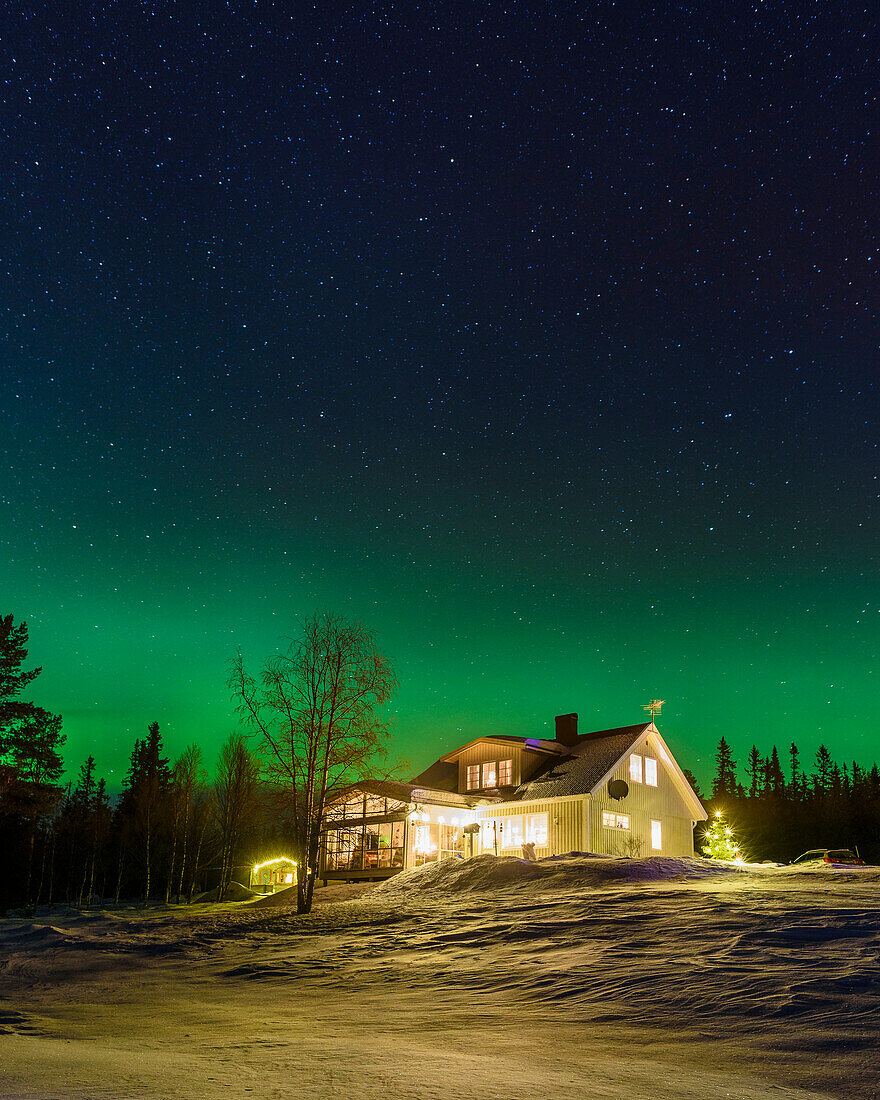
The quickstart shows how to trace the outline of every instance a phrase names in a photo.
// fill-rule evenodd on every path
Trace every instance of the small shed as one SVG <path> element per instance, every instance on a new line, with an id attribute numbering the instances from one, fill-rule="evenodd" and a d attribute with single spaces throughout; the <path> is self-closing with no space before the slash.
<path id="1" fill-rule="evenodd" d="M 281 856 L 264 861 L 253 866 L 250 872 L 249 888 L 255 893 L 270 894 L 291 887 L 296 883 L 296 862 L 288 857 Z"/>

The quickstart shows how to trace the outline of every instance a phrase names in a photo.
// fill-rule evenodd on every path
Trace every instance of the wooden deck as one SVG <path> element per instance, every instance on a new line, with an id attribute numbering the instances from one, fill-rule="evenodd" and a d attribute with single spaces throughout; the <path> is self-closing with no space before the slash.
<path id="1" fill-rule="evenodd" d="M 336 870 L 322 870 L 317 877 L 326 882 L 347 882 L 370 881 L 386 879 L 400 872 L 404 868 L 398 867 L 394 868 L 372 868 L 357 870 L 352 869 Z"/>

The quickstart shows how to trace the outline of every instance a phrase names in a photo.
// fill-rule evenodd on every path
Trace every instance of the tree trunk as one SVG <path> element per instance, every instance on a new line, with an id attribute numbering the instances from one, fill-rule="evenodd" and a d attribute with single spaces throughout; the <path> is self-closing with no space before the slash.
<path id="1" fill-rule="evenodd" d="M 117 880 L 115 894 L 115 903 L 118 907 L 120 898 L 125 853 L 126 847 L 124 841 L 120 846 L 118 860 L 118 867 Z"/>
<path id="2" fill-rule="evenodd" d="M 169 904 L 172 891 L 178 841 L 178 834 L 180 819 L 179 807 L 176 807 L 175 819 L 173 824 L 172 843 L 168 876 L 165 895 L 165 902 L 166 906 Z"/>
<path id="3" fill-rule="evenodd" d="M 179 902 L 183 895 L 188 849 L 189 814 L 190 806 L 190 795 L 187 796 L 184 813 L 182 833 L 181 861 L 178 882 L 177 898 Z"/>
<path id="4" fill-rule="evenodd" d="M 187 903 L 191 905 L 195 886 L 195 877 L 198 872 L 201 851 L 204 838 L 208 823 L 206 814 L 205 820 L 200 831 L 194 857 L 194 865 L 191 877 Z"/>
<path id="5" fill-rule="evenodd" d="M 145 838 L 145 883 L 144 906 L 148 904 L 150 895 L 151 849 L 151 820 L 152 816 L 151 811 L 151 803 L 147 803 L 147 812 Z"/>
<path id="6" fill-rule="evenodd" d="M 41 854 L 40 869 L 40 874 L 36 894 L 36 904 L 39 905 L 41 895 L 44 881 L 45 873 L 46 856 L 48 844 L 48 835 L 44 837 Z M 54 838 L 54 821 L 50 830 Z"/>
<path id="7" fill-rule="evenodd" d="M 49 882 L 47 902 L 51 906 L 54 900 L 54 882 L 55 856 L 57 835 L 57 831 L 53 823 L 50 861 Z"/>
<path id="8" fill-rule="evenodd" d="M 31 823 L 28 840 L 28 856 L 26 876 L 25 897 L 25 901 L 27 905 L 31 905 L 31 890 L 34 848 L 35 844 L 36 818 L 34 818 Z"/>

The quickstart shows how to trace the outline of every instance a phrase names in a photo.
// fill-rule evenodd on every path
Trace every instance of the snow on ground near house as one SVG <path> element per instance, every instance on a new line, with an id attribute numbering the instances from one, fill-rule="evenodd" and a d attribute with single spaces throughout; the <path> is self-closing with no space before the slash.
<path id="1" fill-rule="evenodd" d="M 315 912 L 300 918 L 277 897 L 235 905 L 81 914 L 69 909 L 0 924 L 0 1096 L 22 1098 L 236 1097 L 240 1096 L 342 1098 L 368 1096 L 504 1100 L 773 1098 L 880 1097 L 876 1053 L 880 1045 L 880 870 L 720 865 L 697 859 L 624 860 L 577 855 L 534 863 L 484 856 L 404 873 L 378 886 L 339 885 L 317 890 Z"/>

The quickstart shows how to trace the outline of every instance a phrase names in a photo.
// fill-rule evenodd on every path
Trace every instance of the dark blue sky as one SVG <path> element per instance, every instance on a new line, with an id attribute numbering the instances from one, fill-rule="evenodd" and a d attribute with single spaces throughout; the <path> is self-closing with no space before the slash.
<path id="1" fill-rule="evenodd" d="M 399 664 L 396 740 L 416 766 L 479 731 L 542 732 L 555 713 L 577 709 L 590 727 L 631 723 L 651 695 L 669 699 L 661 727 L 686 763 L 705 777 L 721 732 L 738 752 L 798 740 L 807 756 L 824 739 L 838 756 L 873 760 L 872 694 L 878 639 L 877 549 L 877 74 L 872 13 L 855 4 L 681 5 L 521 5 L 485 12 L 463 4 L 236 6 L 190 4 L 18 9 L 4 25 L 0 271 L 6 610 L 30 622 L 39 701 L 64 713 L 72 767 L 93 750 L 103 771 L 122 768 L 134 737 L 159 718 L 173 753 L 197 738 L 211 755 L 233 724 L 223 671 L 237 645 L 258 660 L 317 605 L 364 618 Z"/>

